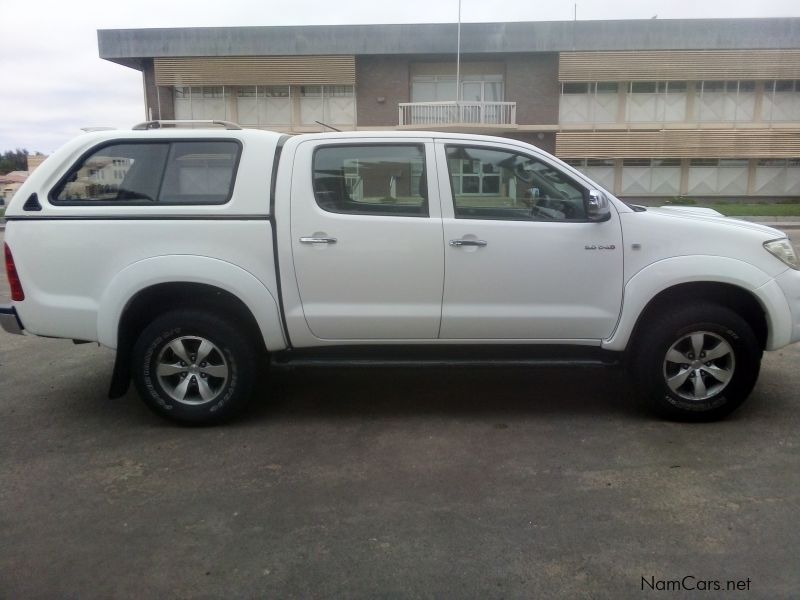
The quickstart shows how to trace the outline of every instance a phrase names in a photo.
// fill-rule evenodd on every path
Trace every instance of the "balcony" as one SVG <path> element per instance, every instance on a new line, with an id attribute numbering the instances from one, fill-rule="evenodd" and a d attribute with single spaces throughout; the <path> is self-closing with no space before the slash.
<path id="1" fill-rule="evenodd" d="M 399 127 L 417 128 L 470 127 L 495 129 L 516 128 L 516 102 L 483 102 L 449 101 L 447 102 L 431 102 L 399 103 Z"/>

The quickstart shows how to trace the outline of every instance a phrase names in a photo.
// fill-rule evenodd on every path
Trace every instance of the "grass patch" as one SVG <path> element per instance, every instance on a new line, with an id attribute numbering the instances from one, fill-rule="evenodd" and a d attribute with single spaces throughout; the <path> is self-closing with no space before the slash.
<path id="1" fill-rule="evenodd" d="M 800 216 L 800 203 L 796 204 L 735 204 L 717 204 L 697 205 L 713 209 L 727 216 L 764 216 L 777 217 Z"/>

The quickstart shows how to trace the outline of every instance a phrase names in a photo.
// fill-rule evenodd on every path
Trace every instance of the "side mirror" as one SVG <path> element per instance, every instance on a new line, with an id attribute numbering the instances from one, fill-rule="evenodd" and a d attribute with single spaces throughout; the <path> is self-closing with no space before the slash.
<path id="1" fill-rule="evenodd" d="M 590 221 L 597 222 L 602 222 L 610 219 L 611 215 L 609 203 L 608 199 L 604 193 L 598 190 L 589 190 L 588 197 L 585 201 L 586 216 Z"/>

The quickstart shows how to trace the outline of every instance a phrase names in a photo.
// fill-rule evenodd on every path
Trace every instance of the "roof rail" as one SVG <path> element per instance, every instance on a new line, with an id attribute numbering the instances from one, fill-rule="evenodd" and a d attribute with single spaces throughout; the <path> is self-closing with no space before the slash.
<path id="1" fill-rule="evenodd" d="M 242 130 L 241 126 L 233 122 L 221 120 L 152 120 L 136 124 L 131 128 L 134 130 L 142 130 L 157 129 L 161 128 L 165 125 L 196 125 L 200 124 L 213 125 L 220 125 L 229 130 Z"/>

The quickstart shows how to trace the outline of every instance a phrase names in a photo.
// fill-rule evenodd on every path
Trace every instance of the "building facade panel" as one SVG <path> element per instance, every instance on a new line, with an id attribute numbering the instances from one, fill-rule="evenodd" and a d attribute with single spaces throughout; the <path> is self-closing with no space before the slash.
<path id="1" fill-rule="evenodd" d="M 260 57 L 190 57 L 158 58 L 154 59 L 156 86 L 209 86 L 249 84 L 292 84 L 296 85 L 309 84 L 355 84 L 355 60 L 353 56 L 307 56 L 301 57 L 264 56 Z"/>
<path id="2" fill-rule="evenodd" d="M 712 156 L 738 158 L 742 157 L 765 158 L 792 158 L 800 156 L 800 128 L 789 130 L 767 129 L 747 129 L 725 130 L 697 129 L 646 131 L 603 131 L 559 132 L 556 137 L 556 155 L 565 158 L 704 158 Z"/>
<path id="3" fill-rule="evenodd" d="M 786 49 L 769 50 L 731 50 L 717 51 L 709 50 L 687 51 L 645 50 L 631 52 L 561 52 L 559 59 L 559 81 L 613 81 L 617 80 L 640 81 L 755 79 L 800 79 L 800 50 Z"/>
<path id="4" fill-rule="evenodd" d="M 618 195 L 640 198 L 666 198 L 683 195 L 766 199 L 800 196 L 800 19 L 715 19 L 537 23 L 463 23 L 460 63 L 456 73 L 456 24 L 181 29 L 99 31 L 101 57 L 142 70 L 148 118 L 227 119 L 248 126 L 290 132 L 323 131 L 329 126 L 339 129 L 404 129 L 477 132 L 527 141 L 564 159 Z"/>

